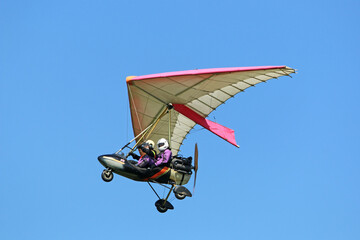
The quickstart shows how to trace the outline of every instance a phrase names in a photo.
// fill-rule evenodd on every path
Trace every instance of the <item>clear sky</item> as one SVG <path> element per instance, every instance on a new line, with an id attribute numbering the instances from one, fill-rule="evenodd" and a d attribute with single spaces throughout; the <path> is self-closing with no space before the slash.
<path id="1" fill-rule="evenodd" d="M 360 164 L 359 160 L 360 80 L 358 73 L 360 66 L 360 2 L 355 0 L 329 1 L 247 1 L 178 0 L 166 1 L 73 1 L 0 0 L 0 239 L 209 239 L 300 239 L 337 239 L 360 240 Z M 156 197 L 148 186 L 116 175 L 111 183 L 102 182 L 100 175 L 103 168 L 97 161 L 97 155 L 114 152 L 133 137 L 125 81 L 126 76 L 205 68 L 224 67 L 259 66 L 264 65 L 286 65 L 299 70 L 293 78 L 282 77 L 257 86 L 239 94 L 210 115 L 209 119 L 234 129 L 239 150 L 211 133 L 198 127 L 189 134 L 182 148 L 182 154 L 191 156 L 196 141 L 200 151 L 198 179 L 195 196 L 181 201 L 171 197 L 175 210 L 163 214 L 157 213 L 154 204 Z"/>

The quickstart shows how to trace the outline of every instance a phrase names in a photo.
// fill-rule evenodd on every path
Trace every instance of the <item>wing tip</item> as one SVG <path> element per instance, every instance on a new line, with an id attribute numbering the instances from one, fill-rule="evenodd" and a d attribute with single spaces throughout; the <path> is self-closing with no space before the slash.
<path id="1" fill-rule="evenodd" d="M 127 77 L 126 78 L 126 82 L 128 83 L 134 78 L 138 76 L 129 76 Z"/>

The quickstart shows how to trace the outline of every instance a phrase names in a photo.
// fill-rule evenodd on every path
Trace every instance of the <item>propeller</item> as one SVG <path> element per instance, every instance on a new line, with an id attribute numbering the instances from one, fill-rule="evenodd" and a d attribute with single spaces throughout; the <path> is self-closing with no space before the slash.
<path id="1" fill-rule="evenodd" d="M 197 142 L 195 145 L 194 160 L 194 167 L 195 175 L 194 179 L 193 194 L 194 194 L 196 182 L 197 175 L 198 165 L 198 151 Z"/>

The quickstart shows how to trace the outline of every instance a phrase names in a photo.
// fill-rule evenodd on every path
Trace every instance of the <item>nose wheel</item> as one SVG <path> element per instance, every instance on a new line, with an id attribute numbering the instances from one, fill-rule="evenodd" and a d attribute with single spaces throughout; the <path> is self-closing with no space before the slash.
<path id="1" fill-rule="evenodd" d="M 103 171 L 101 175 L 102 178 L 105 182 L 109 182 L 113 180 L 113 174 L 111 170 L 112 169 L 107 169 L 103 170 Z"/>

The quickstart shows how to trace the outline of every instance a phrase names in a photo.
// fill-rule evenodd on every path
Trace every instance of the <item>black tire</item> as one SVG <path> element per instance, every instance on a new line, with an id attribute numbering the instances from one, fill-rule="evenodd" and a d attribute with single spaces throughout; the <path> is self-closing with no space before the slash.
<path id="1" fill-rule="evenodd" d="M 113 180 L 113 174 L 112 172 L 107 170 L 103 170 L 102 174 L 101 175 L 102 178 L 104 180 L 102 181 L 109 182 Z"/>
<path id="2" fill-rule="evenodd" d="M 182 200 L 186 198 L 186 195 L 185 194 L 175 193 L 175 197 L 180 200 Z"/>
<path id="3" fill-rule="evenodd" d="M 156 206 L 157 209 L 160 213 L 164 213 L 169 209 L 164 206 L 158 205 L 160 206 Z"/>
<path id="4" fill-rule="evenodd" d="M 155 202 L 155 205 L 157 209 L 160 213 L 165 213 L 167 210 L 172 209 L 170 210 L 174 209 L 174 208 L 170 202 L 166 201 L 164 200 L 166 199 L 160 199 Z"/>

